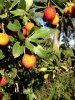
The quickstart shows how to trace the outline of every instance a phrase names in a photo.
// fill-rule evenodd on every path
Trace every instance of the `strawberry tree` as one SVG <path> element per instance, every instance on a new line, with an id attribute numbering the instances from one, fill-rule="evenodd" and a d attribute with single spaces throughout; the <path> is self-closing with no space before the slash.
<path id="1" fill-rule="evenodd" d="M 67 72 L 69 74 L 65 77 L 68 78 L 70 75 L 72 70 L 72 74 L 74 78 L 75 53 L 74 55 L 75 49 L 71 48 L 69 48 L 68 43 L 69 36 L 68 35 L 69 27 L 72 33 L 73 29 L 74 32 L 75 25 L 74 27 L 74 23 L 72 20 L 75 16 L 74 10 L 75 6 L 74 2 L 73 2 L 66 0 L 63 1 L 57 0 L 10 0 L 0 0 L 0 98 L 3 100 L 25 100 L 33 100 L 33 99 L 37 100 L 40 98 L 37 94 L 38 87 L 42 86 L 47 83 L 49 86 L 50 82 L 53 85 L 49 87 L 52 89 L 49 93 L 51 94 L 46 95 L 45 100 L 47 99 L 54 100 L 62 98 L 62 99 L 68 97 L 63 95 L 66 94 L 67 96 L 67 88 L 62 91 L 61 87 L 62 89 L 66 83 L 65 81 L 64 85 L 60 85 L 61 88 L 59 89 L 58 84 L 61 81 L 62 84 L 65 79 L 65 78 L 62 79 Z M 65 41 L 64 46 L 63 45 L 59 46 L 59 39 L 61 32 L 65 33 L 65 38 L 62 39 Z M 41 22 L 36 19 L 40 17 L 44 23 L 44 27 L 42 26 L 42 22 Z M 74 91 L 75 87 L 74 88 L 73 80 L 69 80 L 73 83 L 70 85 L 73 85 L 71 89 L 72 90 Z M 56 91 L 60 94 L 55 93 L 55 89 L 60 90 L 61 91 Z M 69 98 L 71 98 L 70 95 L 72 91 L 69 91 Z M 68 7 L 68 9 L 65 14 L 65 8 Z M 40 100 L 44 100 L 44 98 L 40 97 L 42 99 Z M 70 100 L 72 99 L 68 99 L 66 100 Z M 68 86 L 67 84 L 66 87 Z"/>

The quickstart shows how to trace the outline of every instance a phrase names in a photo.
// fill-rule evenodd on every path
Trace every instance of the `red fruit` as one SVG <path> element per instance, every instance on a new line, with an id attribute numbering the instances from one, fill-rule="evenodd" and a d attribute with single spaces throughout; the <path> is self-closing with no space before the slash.
<path id="1" fill-rule="evenodd" d="M 23 67 L 30 68 L 34 67 L 36 63 L 36 59 L 35 55 L 29 54 L 24 54 L 22 58 L 22 64 L 25 66 Z"/>
<path id="2" fill-rule="evenodd" d="M 1 91 L 0 94 L 0 100 L 2 100 L 3 95 Z"/>
<path id="3" fill-rule="evenodd" d="M 47 17 L 43 16 L 43 21 L 45 21 L 45 22 L 49 20 L 45 18 Z"/>
<path id="4" fill-rule="evenodd" d="M 51 20 L 54 19 L 54 18 L 56 14 L 56 9 L 52 6 L 48 6 L 50 7 L 46 7 L 44 11 L 44 15 L 47 20 Z"/>
<path id="5" fill-rule="evenodd" d="M 0 80 L 0 85 L 6 85 L 7 84 L 6 79 L 6 77 L 3 75 Z"/>
<path id="6" fill-rule="evenodd" d="M 25 27 L 23 27 L 22 32 L 23 36 L 27 36 L 27 31 Z"/>

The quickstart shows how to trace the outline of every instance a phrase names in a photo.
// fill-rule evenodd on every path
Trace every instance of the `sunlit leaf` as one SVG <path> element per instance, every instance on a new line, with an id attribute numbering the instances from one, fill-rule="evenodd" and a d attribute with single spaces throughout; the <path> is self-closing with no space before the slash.
<path id="1" fill-rule="evenodd" d="M 20 46 L 20 43 L 18 42 L 16 42 L 13 47 L 12 52 L 12 53 L 14 57 L 15 58 L 19 57 L 22 53 L 23 55 L 24 47 L 25 46 Z"/>
<path id="2" fill-rule="evenodd" d="M 13 23 L 10 21 L 7 26 L 8 29 L 14 31 L 19 31 L 21 28 L 21 26 L 18 20 L 14 20 L 14 23 Z"/>

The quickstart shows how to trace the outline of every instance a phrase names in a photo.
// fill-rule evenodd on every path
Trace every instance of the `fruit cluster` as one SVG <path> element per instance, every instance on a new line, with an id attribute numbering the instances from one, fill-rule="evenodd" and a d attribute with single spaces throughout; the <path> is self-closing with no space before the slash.
<path id="1" fill-rule="evenodd" d="M 64 14 L 68 15 L 69 14 L 75 14 L 75 4 L 70 1 L 71 2 L 66 2 L 66 4 L 64 10 Z"/>
<path id="2" fill-rule="evenodd" d="M 57 13 L 56 14 L 56 10 L 55 7 L 51 6 L 47 7 L 44 9 L 44 11 L 43 20 L 46 21 L 51 21 L 49 22 L 53 25 L 57 25 L 59 21 L 59 17 Z"/>
<path id="3" fill-rule="evenodd" d="M 27 36 L 27 32 L 28 32 L 34 27 L 34 23 L 30 22 L 27 22 L 27 24 L 23 26 L 22 31 L 23 36 Z"/>

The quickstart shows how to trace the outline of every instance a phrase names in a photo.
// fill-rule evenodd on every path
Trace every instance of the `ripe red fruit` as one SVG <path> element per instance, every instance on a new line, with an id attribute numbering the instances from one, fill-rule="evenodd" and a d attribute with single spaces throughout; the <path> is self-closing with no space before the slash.
<path id="1" fill-rule="evenodd" d="M 43 17 L 43 21 L 46 21 L 44 22 L 48 21 L 44 15 Z"/>
<path id="2" fill-rule="evenodd" d="M 54 18 L 56 14 L 56 9 L 52 6 L 48 6 L 50 7 L 46 7 L 44 10 L 44 15 L 47 20 L 51 20 L 54 19 Z"/>
<path id="3" fill-rule="evenodd" d="M 0 79 L 0 85 L 6 85 L 7 84 L 6 79 L 7 78 L 3 75 Z"/>
<path id="4" fill-rule="evenodd" d="M 25 27 L 24 28 L 23 26 L 22 31 L 23 36 L 27 36 L 27 31 Z"/>
<path id="5" fill-rule="evenodd" d="M 31 68 L 35 66 L 36 62 L 36 56 L 31 54 L 24 54 L 22 58 L 22 65 L 23 63 L 24 67 L 29 68 Z"/>

